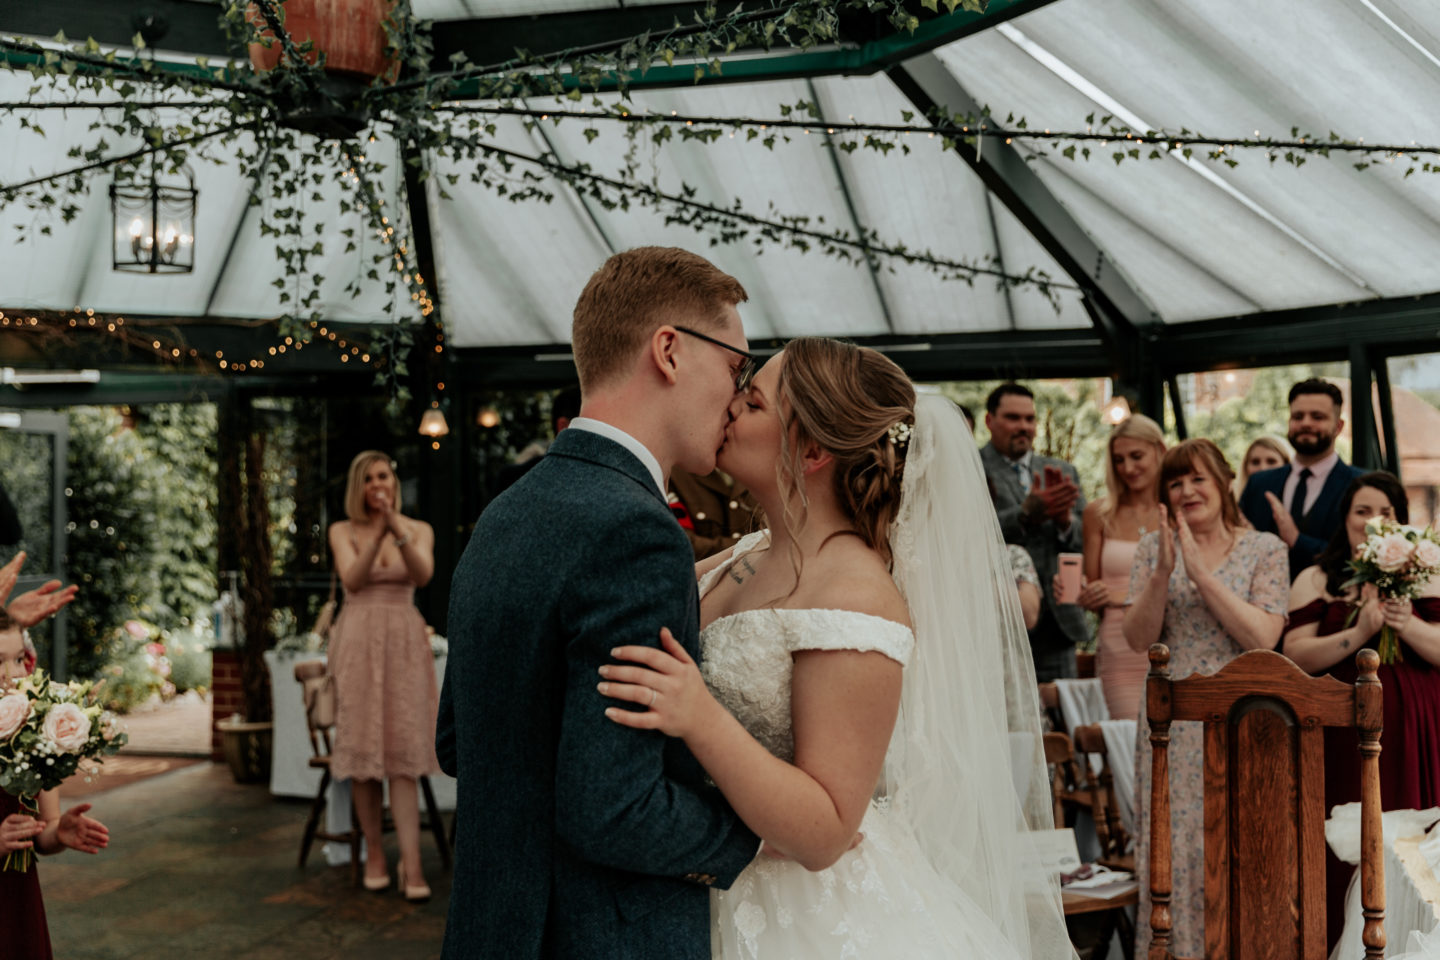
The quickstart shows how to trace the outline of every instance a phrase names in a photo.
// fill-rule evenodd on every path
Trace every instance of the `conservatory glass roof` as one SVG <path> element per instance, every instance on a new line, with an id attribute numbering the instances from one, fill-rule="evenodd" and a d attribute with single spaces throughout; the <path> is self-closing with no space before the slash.
<path id="1" fill-rule="evenodd" d="M 570 310 L 587 277 L 610 252 L 644 244 L 677 244 L 702 252 L 743 281 L 752 299 L 742 310 L 750 336 L 994 333 L 1091 327 L 1081 296 L 1088 272 L 1127 292 L 1131 323 L 1175 323 L 1440 292 L 1440 178 L 1416 171 L 1404 157 L 1357 171 L 1358 154 L 1310 155 L 1300 168 L 1245 149 L 1231 153 L 1238 165 L 1179 156 L 1113 162 L 1114 145 L 1095 145 L 1091 160 L 1065 160 L 1059 144 L 1020 137 L 986 142 L 970 160 L 919 130 L 903 137 L 910 152 L 838 151 L 823 131 L 792 134 L 768 150 L 742 133 L 707 144 L 676 141 L 635 153 L 639 179 L 673 195 L 692 188 L 697 200 L 772 219 L 804 216 L 816 230 L 873 231 L 874 240 L 1019 275 L 1033 269 L 1055 279 L 1048 295 L 1031 283 L 1003 287 L 985 275 L 969 284 L 881 255 L 873 267 L 770 243 L 719 243 L 644 206 L 615 211 L 553 179 L 554 202 L 514 201 L 468 179 L 476 164 L 433 159 L 427 199 L 442 312 L 452 347 L 562 344 L 568 340 Z M 1169 0 L 1058 0 L 899 65 L 943 72 L 945 90 L 958 90 L 999 118 L 1023 117 L 1029 130 L 1083 131 L 1107 114 L 1137 130 L 1196 131 L 1221 137 L 1336 135 L 1374 143 L 1440 145 L 1440 6 L 1383 0 Z M 107 178 L 97 180 L 75 219 L 7 250 L 0 262 L 0 308 L 71 309 L 187 317 L 266 318 L 282 312 L 273 239 L 260 236 L 246 180 L 218 146 L 192 165 L 200 192 L 194 274 L 150 277 L 111 271 Z M 815 100 L 825 120 L 896 124 L 917 107 L 897 73 L 632 89 L 632 110 L 712 117 L 775 118 L 783 105 Z M 616 122 L 567 119 L 556 124 L 500 115 L 491 143 L 520 156 L 619 176 L 629 144 Z M 326 225 L 321 312 L 334 320 L 379 321 L 391 312 L 385 290 L 363 278 L 370 259 L 343 254 L 337 231 L 360 222 L 336 207 L 342 186 L 328 180 L 310 215 Z M 95 143 L 87 112 L 45 111 L 43 136 L 0 114 L 0 186 L 67 168 L 71 147 Z M 443 20 L 621 8 L 592 0 L 414 0 L 417 13 Z M 1015 197 L 980 175 L 986 152 L 1020 158 L 1033 174 Z M 32 81 L 28 74 L 0 72 L 0 101 L 24 100 Z M 37 216 L 16 204 L 0 213 L 0 237 Z M 396 161 L 381 188 L 397 212 L 405 202 Z M 383 132 L 365 149 L 378 156 L 398 154 Z"/>

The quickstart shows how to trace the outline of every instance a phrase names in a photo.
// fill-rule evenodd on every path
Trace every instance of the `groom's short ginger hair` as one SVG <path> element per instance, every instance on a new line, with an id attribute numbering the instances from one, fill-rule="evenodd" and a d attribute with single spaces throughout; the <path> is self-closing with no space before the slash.
<path id="1" fill-rule="evenodd" d="M 593 388 L 623 372 L 652 333 L 662 324 L 692 325 L 708 331 L 722 326 L 724 309 L 749 299 L 741 283 L 701 256 L 679 248 L 650 246 L 631 249 L 611 256 L 589 280 L 575 306 L 572 330 L 572 348 L 582 390 Z"/>

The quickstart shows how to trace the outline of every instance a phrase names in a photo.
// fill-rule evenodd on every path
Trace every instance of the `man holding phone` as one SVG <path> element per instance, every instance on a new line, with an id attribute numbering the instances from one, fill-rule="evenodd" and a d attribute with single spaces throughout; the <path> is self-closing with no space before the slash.
<path id="1" fill-rule="evenodd" d="M 1082 545 L 1081 519 L 1085 504 L 1076 469 L 1070 463 L 1035 453 L 1033 446 L 1036 430 L 1036 413 L 1033 392 L 1018 383 L 1004 383 L 987 397 L 985 423 L 991 439 L 981 452 L 1005 541 L 1024 547 L 1034 563 L 1042 587 L 1043 605 L 1039 622 L 1029 632 L 1037 679 L 1043 681 L 1076 676 L 1074 645 L 1085 637 L 1086 627 L 1083 610 L 1073 602 L 1059 603 L 1054 593 L 1054 581 L 1062 553 L 1079 553 Z"/>

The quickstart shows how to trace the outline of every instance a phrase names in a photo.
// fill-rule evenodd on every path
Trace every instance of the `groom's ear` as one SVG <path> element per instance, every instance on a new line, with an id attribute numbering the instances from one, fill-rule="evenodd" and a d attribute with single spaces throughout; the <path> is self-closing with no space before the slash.
<path id="1" fill-rule="evenodd" d="M 673 327 L 664 324 L 652 333 L 649 343 L 651 359 L 659 375 L 672 386 L 678 381 L 678 359 L 676 355 L 679 340 L 678 333 Z"/>
<path id="2" fill-rule="evenodd" d="M 801 457 L 803 475 L 808 476 L 834 462 L 833 454 L 813 442 L 806 445 Z"/>

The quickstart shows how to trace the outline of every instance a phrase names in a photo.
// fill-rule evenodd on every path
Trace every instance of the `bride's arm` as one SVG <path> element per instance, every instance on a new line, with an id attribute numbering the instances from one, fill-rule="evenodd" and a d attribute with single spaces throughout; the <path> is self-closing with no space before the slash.
<path id="1" fill-rule="evenodd" d="M 644 705 L 655 702 L 647 712 L 633 712 L 612 708 L 606 712 L 615 722 L 681 736 L 742 820 L 766 842 L 812 871 L 829 867 L 851 846 L 877 783 L 899 707 L 902 665 L 879 652 L 806 650 L 795 652 L 791 709 L 795 748 L 794 765 L 776 758 L 709 694 L 694 664 L 666 633 L 662 651 L 629 646 L 615 651 L 616 657 L 653 667 L 607 666 L 604 694 Z M 849 591 L 852 610 L 857 593 Z M 881 614 L 895 618 L 893 609 Z"/>
<path id="2" fill-rule="evenodd" d="M 652 674 L 642 687 L 610 682 L 606 695 L 645 704 L 656 689 L 655 706 L 643 713 L 610 708 L 606 714 L 619 723 L 681 736 L 744 823 L 770 845 L 812 871 L 828 868 L 851 846 L 877 782 L 899 706 L 902 666 L 877 651 L 797 651 L 792 682 L 792 713 L 796 755 L 793 765 L 771 755 L 737 720 L 708 694 L 694 664 L 665 632 L 664 650 L 668 665 L 653 648 L 624 647 L 615 652 L 619 658 L 653 665 L 662 677 Z M 605 676 L 625 681 L 636 668 L 610 666 Z"/>

